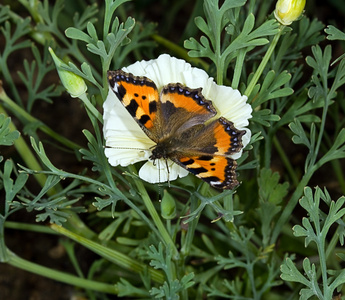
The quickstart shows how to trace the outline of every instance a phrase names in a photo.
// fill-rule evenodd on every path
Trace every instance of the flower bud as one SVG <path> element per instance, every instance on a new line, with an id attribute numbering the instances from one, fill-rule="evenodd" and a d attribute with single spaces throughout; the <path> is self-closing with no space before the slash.
<path id="1" fill-rule="evenodd" d="M 164 189 L 163 199 L 162 197 L 161 206 L 161 214 L 163 218 L 168 220 L 173 219 L 176 215 L 176 205 L 175 200 L 172 195 L 171 195 L 165 190 Z"/>
<path id="2" fill-rule="evenodd" d="M 63 69 L 62 66 L 67 66 L 63 61 L 56 56 L 53 50 L 49 47 L 49 51 L 53 59 L 61 81 L 63 85 L 69 94 L 74 98 L 79 97 L 86 92 L 87 88 L 87 87 L 83 78 L 79 76 L 72 72 Z"/>
<path id="3" fill-rule="evenodd" d="M 299 17 L 302 13 L 306 3 L 306 0 L 278 0 L 276 6 L 274 13 L 275 17 L 281 24 L 285 25 L 289 25 Z"/>

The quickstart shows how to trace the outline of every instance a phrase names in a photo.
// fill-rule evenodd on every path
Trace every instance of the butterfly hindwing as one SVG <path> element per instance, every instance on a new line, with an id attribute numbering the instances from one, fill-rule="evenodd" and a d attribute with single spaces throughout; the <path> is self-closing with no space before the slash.
<path id="1" fill-rule="evenodd" d="M 238 184 L 236 177 L 236 161 L 229 157 L 231 155 L 240 151 L 243 147 L 241 139 L 245 131 L 236 129 L 231 122 L 224 118 L 220 118 L 203 127 L 205 128 L 199 130 L 186 141 L 187 148 L 178 147 L 175 155 L 172 159 L 187 170 L 216 188 L 227 189 L 231 189 Z"/>
<path id="2" fill-rule="evenodd" d="M 200 156 L 180 157 L 178 160 L 178 164 L 182 166 L 190 172 L 201 179 L 208 183 L 212 186 L 219 189 L 233 189 L 238 183 L 235 170 L 236 168 L 236 161 L 230 158 L 224 156 L 220 156 Z"/>

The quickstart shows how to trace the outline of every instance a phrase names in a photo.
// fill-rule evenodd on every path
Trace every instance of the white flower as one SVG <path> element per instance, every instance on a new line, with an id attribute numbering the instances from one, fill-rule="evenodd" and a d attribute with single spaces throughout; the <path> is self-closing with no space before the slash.
<path id="1" fill-rule="evenodd" d="M 186 176 L 190 173 L 170 160 L 166 161 L 163 159 L 157 160 L 153 163 L 150 159 L 152 148 L 156 145 L 143 131 L 119 100 L 110 88 L 108 96 L 103 106 L 104 110 L 104 125 L 103 129 L 106 145 L 105 154 L 113 167 L 118 165 L 125 166 L 141 161 L 147 161 L 139 171 L 139 177 L 148 182 L 155 183 L 171 180 Z M 247 97 L 241 95 L 239 91 L 226 86 L 220 86 L 215 83 L 213 79 L 209 77 L 205 71 L 198 68 L 193 67 L 185 61 L 164 54 L 153 60 L 137 62 L 127 67 L 123 68 L 123 71 L 134 74 L 136 76 L 144 76 L 154 81 L 159 91 L 166 85 L 170 83 L 180 83 L 190 88 L 202 88 L 202 94 L 206 99 L 211 100 L 218 113 L 217 117 L 222 116 L 231 121 L 238 130 L 245 130 L 246 134 L 242 138 L 242 142 L 244 147 L 249 143 L 251 135 L 250 129 L 245 128 L 249 123 L 248 119 L 251 118 L 252 107 L 246 103 Z M 230 157 L 236 160 L 242 155 L 242 150 Z"/>

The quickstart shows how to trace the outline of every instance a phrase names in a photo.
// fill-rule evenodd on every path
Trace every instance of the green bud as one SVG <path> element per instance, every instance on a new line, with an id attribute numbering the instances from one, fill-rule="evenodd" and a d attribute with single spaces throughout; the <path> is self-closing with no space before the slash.
<path id="1" fill-rule="evenodd" d="M 72 72 L 64 70 L 61 66 L 67 66 L 63 61 L 56 56 L 53 50 L 49 47 L 49 51 L 53 59 L 61 81 L 68 93 L 74 98 L 79 97 L 85 93 L 87 89 L 87 86 L 83 78 L 77 75 Z"/>
<path id="2" fill-rule="evenodd" d="M 175 218 L 176 214 L 176 206 L 175 199 L 165 190 L 164 189 L 163 199 L 162 197 L 161 206 L 161 214 L 163 218 L 169 220 Z"/>
<path id="3" fill-rule="evenodd" d="M 299 17 L 302 13 L 304 9 L 306 2 L 306 0 L 278 0 L 276 6 L 274 13 L 275 17 L 281 24 L 285 25 L 289 25 Z"/>

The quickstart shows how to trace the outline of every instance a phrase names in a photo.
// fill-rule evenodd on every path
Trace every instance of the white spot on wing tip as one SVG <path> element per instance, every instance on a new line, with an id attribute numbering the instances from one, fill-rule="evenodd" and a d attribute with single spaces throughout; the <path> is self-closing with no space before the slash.
<path id="1" fill-rule="evenodd" d="M 118 83 L 115 83 L 113 89 L 114 92 L 117 93 L 118 93 L 118 85 L 119 87 Z"/>

